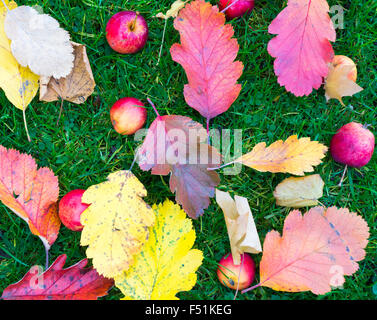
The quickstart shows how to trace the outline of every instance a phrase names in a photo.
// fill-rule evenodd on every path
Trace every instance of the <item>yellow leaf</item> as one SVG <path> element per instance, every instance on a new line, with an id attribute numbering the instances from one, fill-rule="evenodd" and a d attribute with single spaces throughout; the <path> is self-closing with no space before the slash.
<path id="1" fill-rule="evenodd" d="M 263 142 L 256 145 L 250 153 L 242 156 L 235 161 L 243 164 L 261 172 L 284 173 L 290 173 L 296 175 L 304 175 L 305 172 L 313 172 L 313 167 L 321 163 L 321 161 L 328 149 L 326 146 L 315 141 L 311 141 L 310 138 L 302 138 L 298 139 L 296 135 L 291 136 L 285 141 L 280 140 L 275 142 L 266 148 L 266 144 Z"/>
<path id="2" fill-rule="evenodd" d="M 177 299 L 176 294 L 181 291 L 188 291 L 192 289 L 196 282 L 197 278 L 196 271 L 202 263 L 203 255 L 200 250 L 192 249 L 196 236 L 191 220 L 186 218 L 186 214 L 179 206 L 168 200 L 161 204 L 152 206 L 156 213 L 156 224 L 150 232 L 150 238 L 139 255 L 135 258 L 135 264 L 127 271 L 115 278 L 115 284 L 122 292 L 125 296 L 125 299 L 142 300 L 173 300 Z"/>
<path id="3" fill-rule="evenodd" d="M 141 199 L 147 195 L 145 188 L 135 176 L 129 171 L 119 171 L 109 175 L 106 182 L 92 186 L 83 194 L 82 202 L 91 205 L 81 214 L 81 222 L 84 226 L 81 236 L 81 246 L 88 246 L 86 253 L 87 257 L 93 259 L 93 266 L 100 274 L 110 279 L 126 270 L 134 263 L 134 256 L 140 253 L 149 236 L 149 232 L 148 227 L 153 226 L 155 218 L 153 210 Z"/>
<path id="4" fill-rule="evenodd" d="M 363 90 L 363 88 L 356 84 L 356 77 L 357 71 L 355 63 L 349 58 L 345 56 L 335 56 L 333 61 L 329 67 L 329 73 L 325 81 L 325 94 L 327 101 L 331 99 L 338 99 L 344 107 L 342 97 L 347 96 L 351 96 Z"/>
<path id="5" fill-rule="evenodd" d="M 216 189 L 216 201 L 221 208 L 224 214 L 226 224 L 231 247 L 232 256 L 235 265 L 240 265 L 241 261 L 241 255 L 245 252 L 254 253 L 258 253 L 262 251 L 261 244 L 252 213 L 251 212 L 247 199 L 236 195 L 234 201 L 228 192 L 224 192 Z"/>
<path id="6" fill-rule="evenodd" d="M 274 192 L 274 196 L 276 199 L 276 204 L 280 206 L 290 207 L 295 208 L 299 208 L 307 206 L 314 206 L 318 204 L 318 199 L 323 196 L 323 191 L 324 183 L 319 174 L 307 176 L 298 178 L 294 177 L 291 177 L 284 180 L 277 186 Z"/>
<path id="7" fill-rule="evenodd" d="M 11 53 L 10 41 L 6 36 L 4 30 L 4 21 L 7 14 L 7 7 L 11 10 L 17 7 L 16 3 L 12 1 L 5 0 L 6 8 L 1 0 L 0 3 L 0 86 L 4 91 L 9 101 L 17 108 L 23 110 L 25 110 L 37 93 L 39 86 L 38 84 L 39 76 L 31 72 L 29 68 L 20 66 Z"/>
<path id="8" fill-rule="evenodd" d="M 158 13 L 155 17 L 164 19 L 166 20 L 172 17 L 174 18 L 178 16 L 179 11 L 185 6 L 185 4 L 187 1 L 178 0 L 174 2 L 171 7 L 167 12 L 166 14 L 160 13 Z"/>

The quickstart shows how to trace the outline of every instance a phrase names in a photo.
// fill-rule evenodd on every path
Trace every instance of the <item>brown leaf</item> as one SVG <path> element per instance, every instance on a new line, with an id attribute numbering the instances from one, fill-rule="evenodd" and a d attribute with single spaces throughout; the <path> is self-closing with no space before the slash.
<path id="1" fill-rule="evenodd" d="M 74 67 L 72 71 L 67 77 L 58 79 L 51 77 L 41 77 L 40 82 L 40 100 L 48 102 L 56 101 L 60 99 L 68 101 L 77 104 L 84 103 L 89 96 L 93 93 L 95 87 L 95 83 L 93 75 L 86 51 L 86 46 L 72 42 L 74 49 L 75 60 L 74 63 Z"/>

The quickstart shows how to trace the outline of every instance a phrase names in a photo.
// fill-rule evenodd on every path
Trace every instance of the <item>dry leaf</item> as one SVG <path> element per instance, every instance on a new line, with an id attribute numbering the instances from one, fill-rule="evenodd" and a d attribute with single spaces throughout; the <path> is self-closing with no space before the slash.
<path id="1" fill-rule="evenodd" d="M 321 163 L 321 159 L 326 155 L 328 148 L 316 141 L 311 141 L 310 138 L 302 138 L 298 139 L 296 135 L 291 136 L 285 141 L 280 140 L 275 142 L 266 148 L 266 143 L 263 142 L 256 145 L 251 152 L 233 161 L 241 163 L 254 169 L 262 172 L 283 173 L 290 173 L 296 175 L 304 175 L 305 172 L 313 172 L 313 167 Z"/>
<path id="2" fill-rule="evenodd" d="M 95 87 L 95 83 L 91 67 L 86 52 L 86 46 L 72 42 L 72 45 L 74 49 L 74 54 L 75 58 L 74 62 L 74 66 L 70 74 L 64 78 L 56 79 L 53 77 L 41 77 L 40 82 L 40 100 L 48 102 L 56 101 L 60 99 L 72 102 L 72 103 L 79 104 L 84 103 L 89 96 L 93 93 Z"/>
<path id="3" fill-rule="evenodd" d="M 224 192 L 216 189 L 216 200 L 224 213 L 224 215 L 230 241 L 233 260 L 235 265 L 239 265 L 241 262 L 241 255 L 245 252 L 254 253 L 258 253 L 262 251 L 260 240 L 253 217 L 247 199 L 236 195 L 234 201 L 228 192 Z"/>
<path id="4" fill-rule="evenodd" d="M 317 175 L 313 175 L 302 177 L 291 177 L 284 180 L 277 186 L 274 192 L 274 196 L 276 199 L 276 204 L 280 206 L 290 207 L 294 208 L 298 208 L 308 206 L 314 206 L 318 204 L 318 199 L 323 196 L 323 191 L 324 183 L 322 179 L 319 174 L 315 174 Z"/>
<path id="5" fill-rule="evenodd" d="M 188 1 L 176 0 L 172 5 L 170 9 L 165 13 L 167 14 L 159 13 L 155 16 L 153 17 L 161 18 L 166 20 L 172 17 L 174 18 L 178 16 L 179 11 L 186 5 L 184 4 Z"/>
<path id="6" fill-rule="evenodd" d="M 329 73 L 325 81 L 325 92 L 326 100 L 334 99 L 338 99 L 343 106 L 344 106 L 342 99 L 342 97 L 347 96 L 352 96 L 357 93 L 362 91 L 364 89 L 357 84 L 356 83 L 357 71 L 355 63 L 347 57 L 343 56 L 335 56 L 332 62 L 329 67 Z"/>
<path id="7" fill-rule="evenodd" d="M 28 6 L 20 6 L 9 11 L 6 16 L 4 24 L 4 29 L 7 36 L 11 41 L 11 49 L 14 56 L 18 62 L 24 67 L 28 66 L 36 74 L 42 76 L 52 76 L 59 78 L 67 76 L 72 71 L 74 56 L 69 33 L 60 27 L 58 21 L 46 14 L 41 14 L 36 10 Z"/>

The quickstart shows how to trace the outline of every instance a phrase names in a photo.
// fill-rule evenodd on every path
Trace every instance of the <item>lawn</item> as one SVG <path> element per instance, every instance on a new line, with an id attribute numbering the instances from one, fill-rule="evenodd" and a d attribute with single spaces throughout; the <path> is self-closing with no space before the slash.
<path id="1" fill-rule="evenodd" d="M 72 189 L 85 188 L 104 181 L 111 172 L 130 168 L 138 144 L 132 136 L 124 137 L 114 132 L 109 117 L 109 109 L 120 97 L 133 96 L 145 102 L 148 97 L 155 103 L 161 115 L 168 114 L 184 115 L 204 124 L 205 120 L 185 103 L 182 89 L 187 80 L 182 66 L 172 61 L 169 50 L 172 44 L 179 41 L 178 32 L 174 29 L 172 20 L 168 21 L 161 61 L 157 64 L 164 22 L 151 16 L 168 9 L 174 0 L 102 0 L 33 0 L 24 2 L 29 5 L 37 4 L 61 23 L 62 27 L 69 31 L 73 41 L 86 44 L 97 86 L 93 94 L 84 105 L 65 104 L 60 124 L 56 126 L 60 103 L 42 103 L 35 98 L 26 112 L 32 142 L 28 143 L 23 124 L 22 113 L 8 102 L 4 94 L 0 91 L 0 145 L 30 154 L 36 159 L 39 165 L 51 168 L 59 178 L 61 197 Z M 242 89 L 240 96 L 227 112 L 215 118 L 211 123 L 211 128 L 243 129 L 243 152 L 249 151 L 256 143 L 264 141 L 268 144 L 294 134 L 310 137 L 327 145 L 338 128 L 351 121 L 369 124 L 372 132 L 377 133 L 377 2 L 373 0 L 329 0 L 329 5 L 341 4 L 345 9 L 345 28 L 337 31 L 337 40 L 333 46 L 336 53 L 351 57 L 358 64 L 358 82 L 365 90 L 353 97 L 344 98 L 345 108 L 335 99 L 326 103 L 323 89 L 313 92 L 310 96 L 297 98 L 280 87 L 273 70 L 273 60 L 267 53 L 267 43 L 272 37 L 267 31 L 269 24 L 286 5 L 286 1 L 256 0 L 256 7 L 251 16 L 231 22 L 240 46 L 238 58 L 245 66 L 241 79 Z M 360 264 L 359 270 L 352 277 L 346 277 L 344 288 L 334 290 L 326 295 L 316 296 L 310 293 L 291 293 L 277 292 L 267 288 L 258 288 L 244 295 L 239 294 L 237 299 L 376 299 L 377 269 L 377 153 L 366 167 L 349 170 L 342 187 L 337 187 L 344 168 L 328 156 L 316 170 L 325 182 L 324 196 L 320 201 L 327 206 L 346 207 L 364 217 L 371 229 L 366 258 Z M 213 199 L 212 204 L 194 224 L 197 235 L 195 247 L 204 252 L 204 261 L 198 272 L 198 281 L 192 291 L 179 293 L 180 299 L 233 299 L 234 292 L 222 286 L 216 276 L 217 263 L 230 249 L 222 212 Z M 0 292 L 10 284 L 17 282 L 33 264 L 44 265 L 45 256 L 43 246 L 39 239 L 31 234 L 27 225 L 4 206 L 0 204 L 0 269 Z M 276 206 L 272 193 L 278 183 L 289 175 L 261 173 L 243 166 L 241 173 L 234 176 L 222 175 L 220 188 L 248 198 L 262 241 L 269 230 L 275 229 L 280 232 L 289 209 Z M 148 21 L 151 36 L 143 51 L 135 55 L 120 55 L 111 50 L 105 39 L 105 27 L 108 20 L 115 13 L 126 9 L 139 11 Z M 67 265 L 72 265 L 85 257 L 85 248 L 80 247 L 80 235 L 62 227 L 58 238 L 50 251 L 50 262 L 63 253 L 68 254 Z M 147 202 L 151 204 L 174 198 L 168 187 L 168 177 L 153 176 L 135 166 L 133 172 L 148 189 Z M 105 299 L 118 299 L 123 295 L 114 287 Z M 155 113 L 149 108 L 147 126 L 155 119 Z M 258 267 L 261 255 L 254 255 Z"/>

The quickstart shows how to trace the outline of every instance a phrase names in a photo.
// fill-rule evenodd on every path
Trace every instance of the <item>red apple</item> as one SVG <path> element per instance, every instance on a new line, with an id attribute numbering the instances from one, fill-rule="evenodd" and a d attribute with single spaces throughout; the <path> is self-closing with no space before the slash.
<path id="1" fill-rule="evenodd" d="M 77 189 L 69 192 L 60 200 L 59 205 L 59 215 L 60 219 L 65 226 L 69 229 L 73 231 L 80 231 L 84 228 L 80 221 L 81 214 L 90 206 L 88 204 L 82 203 L 82 196 L 86 190 L 81 189 Z"/>
<path id="2" fill-rule="evenodd" d="M 241 264 L 239 265 L 234 265 L 232 254 L 225 255 L 220 261 L 218 269 L 217 270 L 217 274 L 220 282 L 225 286 L 232 289 L 237 290 L 238 278 L 239 276 L 239 282 L 238 289 L 242 290 L 250 286 L 254 280 L 255 274 L 255 264 L 253 260 L 250 255 L 246 254 L 241 255 Z M 241 273 L 240 274 L 241 265 L 242 267 Z M 242 265 L 243 260 L 243 267 Z"/>
<path id="3" fill-rule="evenodd" d="M 113 105 L 110 111 L 110 118 L 115 130 L 120 134 L 125 135 L 129 135 L 133 134 L 144 126 L 147 116 L 147 111 L 142 102 L 135 98 L 130 97 L 126 97 L 119 100 Z"/>
<path id="4" fill-rule="evenodd" d="M 131 54 L 140 51 L 145 45 L 147 41 L 149 32 L 147 23 L 143 16 L 136 12 L 130 11 L 122 11 L 111 17 L 106 26 L 106 37 L 110 47 L 115 51 L 124 54 Z"/>
<path id="5" fill-rule="evenodd" d="M 372 132 L 359 123 L 352 122 L 341 127 L 337 133 L 332 138 L 330 147 L 331 155 L 335 161 L 349 166 L 359 168 L 367 164 L 371 159 L 373 152 L 374 152 L 375 138 Z"/>
<path id="6" fill-rule="evenodd" d="M 247 13 L 247 14 L 251 13 L 251 12 L 254 7 L 254 0 L 220 0 L 218 5 L 221 11 L 230 6 L 225 12 L 226 15 L 228 19 L 232 19 L 240 17 L 245 14 Z"/>

